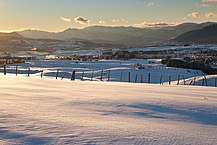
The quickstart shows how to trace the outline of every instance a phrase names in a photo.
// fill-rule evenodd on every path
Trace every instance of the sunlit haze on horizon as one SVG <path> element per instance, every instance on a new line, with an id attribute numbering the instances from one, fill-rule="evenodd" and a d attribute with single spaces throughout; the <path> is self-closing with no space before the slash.
<path id="1" fill-rule="evenodd" d="M 186 22 L 191 22 L 200 23 L 209 21 L 216 22 L 217 18 L 217 0 L 87 0 L 17 0 L 0 0 L 0 31 L 5 32 L 29 29 L 33 29 L 51 31 L 56 32 L 64 30 L 68 28 L 82 28 L 95 25 L 110 26 L 123 26 L 146 27 L 157 27 L 175 25 Z"/>

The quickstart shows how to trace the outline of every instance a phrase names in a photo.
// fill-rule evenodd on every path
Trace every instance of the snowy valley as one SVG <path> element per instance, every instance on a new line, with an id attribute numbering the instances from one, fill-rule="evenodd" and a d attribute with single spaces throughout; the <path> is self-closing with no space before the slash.
<path id="1" fill-rule="evenodd" d="M 86 145 L 105 144 L 157 144 L 190 144 L 195 145 L 216 144 L 217 138 L 217 45 L 203 43 L 199 44 L 183 41 L 188 38 L 189 33 L 185 34 L 179 39 L 182 43 L 167 42 L 180 33 L 201 28 L 211 23 L 203 23 L 201 24 L 186 24 L 158 29 L 148 29 L 128 27 L 88 27 L 84 29 L 68 29 L 62 32 L 56 33 L 28 30 L 17 33 L 0 34 L 0 136 L 0 145 L 27 144 L 33 145 L 48 144 L 82 144 Z M 148 34 L 154 38 L 147 38 Z M 191 35 L 195 37 L 194 30 Z M 205 31 L 201 29 L 198 33 Z M 157 41 L 161 43 L 152 44 Z M 75 35 L 80 37 L 75 39 Z M 98 40 L 100 38 L 107 40 Z"/>
<path id="2" fill-rule="evenodd" d="M 46 52 L 39 52 L 35 51 L 10 53 L 10 56 L 35 57 L 35 60 L 25 60 L 25 63 L 9 64 L 1 66 L 0 73 L 0 139 L 0 144 L 29 144 L 33 145 L 44 144 L 155 144 L 191 144 L 196 145 L 215 144 L 217 140 L 217 94 L 216 81 L 217 75 L 208 75 L 199 70 L 170 67 L 161 63 L 162 59 L 131 59 L 125 60 L 119 59 L 100 59 L 72 60 L 63 58 L 66 56 L 79 56 L 100 55 L 106 50 L 79 50 L 73 51 L 59 50 L 54 54 L 50 54 Z M 150 50 L 179 50 L 183 51 L 183 48 L 177 47 L 160 47 L 153 48 Z M 215 45 L 208 48 L 215 51 Z M 74 69 L 76 74 L 71 81 Z M 149 51 L 148 49 L 136 48 L 144 51 Z M 134 51 L 130 47 L 127 51 Z M 184 47 L 184 50 L 192 50 Z M 119 50 L 113 49 L 114 53 Z"/>

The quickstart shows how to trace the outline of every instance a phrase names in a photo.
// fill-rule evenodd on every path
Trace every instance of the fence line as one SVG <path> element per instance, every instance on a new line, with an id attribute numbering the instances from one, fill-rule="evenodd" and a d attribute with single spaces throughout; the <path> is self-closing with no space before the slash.
<path id="1" fill-rule="evenodd" d="M 103 81 L 103 75 L 105 71 L 107 74 L 107 79 L 105 76 L 104 79 L 105 77 L 107 82 L 112 81 L 111 79 L 112 71 L 110 70 L 100 70 L 102 71 L 96 70 L 98 71 L 92 70 L 91 73 L 90 81 L 96 80 L 94 78 L 95 73 L 96 74 L 99 74 L 100 72 L 100 76 L 96 78 L 100 81 Z M 132 79 L 132 72 L 130 71 L 128 71 L 128 79 L 126 79 L 130 84 L 132 81 L 135 83 L 145 83 L 145 81 L 142 81 L 146 78 L 144 77 L 143 76 L 144 72 L 136 73 L 135 75 L 134 82 Z M 185 85 L 196 85 L 196 76 L 192 79 L 188 79 L 186 82 L 186 79 L 184 75 L 182 75 L 183 84 Z M 65 77 L 66 78 L 68 72 L 65 72 L 62 76 L 59 76 L 60 74 L 60 69 L 57 69 L 56 71 L 55 78 L 57 79 L 60 77 L 62 81 Z M 208 86 L 208 81 L 206 76 L 203 76 L 202 83 L 201 81 L 201 86 Z M 149 85 L 152 81 L 153 82 L 151 78 L 154 78 L 151 73 L 152 72 L 148 72 L 147 84 L 148 83 Z M 76 79 L 76 70 L 73 70 L 71 76 L 71 81 L 75 81 Z M 124 78 L 124 71 L 122 68 L 120 74 L 120 80 L 118 81 L 122 82 Z M 176 85 L 180 85 L 181 76 L 179 73 Z M 3 71 L 4 75 L 7 75 L 7 67 L 5 64 L 3 67 L 4 70 Z M 15 75 L 17 76 L 19 72 L 18 68 L 19 68 L 17 64 L 15 67 Z M 172 77 L 173 76 L 169 75 L 168 82 L 169 85 L 173 84 L 172 83 Z M 80 80 L 84 80 L 85 71 L 83 70 L 81 74 L 81 76 Z M 27 77 L 30 77 L 31 72 L 31 68 L 28 68 L 27 71 Z M 217 87 L 217 78 L 213 78 L 214 80 L 214 84 L 211 84 L 215 87 Z M 163 84 L 163 75 L 160 75 L 160 79 L 159 84 Z M 41 75 L 40 73 L 41 78 L 43 78 L 44 72 L 44 70 L 40 71 Z M 174 83 L 176 82 L 174 81 L 173 81 Z M 118 79 L 117 77 L 116 79 Z M 188 81 L 188 84 L 187 83 Z"/>

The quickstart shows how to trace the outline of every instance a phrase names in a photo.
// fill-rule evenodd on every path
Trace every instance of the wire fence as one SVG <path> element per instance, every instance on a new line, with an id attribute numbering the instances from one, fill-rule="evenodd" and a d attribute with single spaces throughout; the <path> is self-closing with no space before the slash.
<path id="1" fill-rule="evenodd" d="M 173 76 L 170 75 L 166 78 L 162 75 L 159 74 L 158 76 L 154 75 L 150 72 L 136 72 L 136 73 L 130 70 L 118 69 L 120 70 L 96 70 L 80 71 L 76 71 L 76 69 L 72 69 L 71 73 L 62 71 L 59 69 L 54 70 L 49 72 L 45 74 L 45 70 L 34 70 L 30 68 L 23 70 L 19 69 L 18 65 L 8 68 L 5 64 L 0 70 L 4 75 L 7 75 L 7 73 L 14 74 L 17 76 L 20 74 L 22 74 L 28 77 L 29 77 L 34 74 L 41 74 L 39 75 L 42 79 L 43 77 L 44 76 L 55 77 L 55 79 L 69 79 L 72 81 L 78 80 L 85 81 L 89 80 L 90 81 L 103 81 L 112 82 L 110 81 L 118 82 L 139 83 L 145 83 L 152 84 L 150 83 L 159 84 L 164 84 L 173 85 L 171 84 L 180 85 L 191 85 L 212 86 L 217 87 L 217 77 L 212 77 L 214 78 L 208 80 L 206 76 L 197 76 L 190 78 L 185 78 L 185 76 L 180 74 Z M 113 74 L 116 77 L 112 77 Z"/>

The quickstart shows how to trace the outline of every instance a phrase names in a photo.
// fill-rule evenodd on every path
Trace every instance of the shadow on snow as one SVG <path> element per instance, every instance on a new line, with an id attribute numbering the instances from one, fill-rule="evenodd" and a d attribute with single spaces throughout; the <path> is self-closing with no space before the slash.
<path id="1" fill-rule="evenodd" d="M 128 107 L 136 109 L 143 109 L 132 113 L 135 115 L 136 115 L 149 118 L 156 118 L 167 119 L 177 121 L 192 122 L 209 125 L 217 125 L 217 114 L 215 114 L 211 113 L 214 112 L 215 113 L 215 110 L 210 111 L 206 110 L 196 109 L 190 109 L 186 110 L 177 108 L 173 108 L 168 106 L 164 106 L 147 104 L 136 104 L 134 105 L 128 105 Z M 176 115 L 184 117 L 186 119 L 179 119 L 176 117 L 173 116 Z M 148 112 L 151 111 L 153 112 Z"/>

